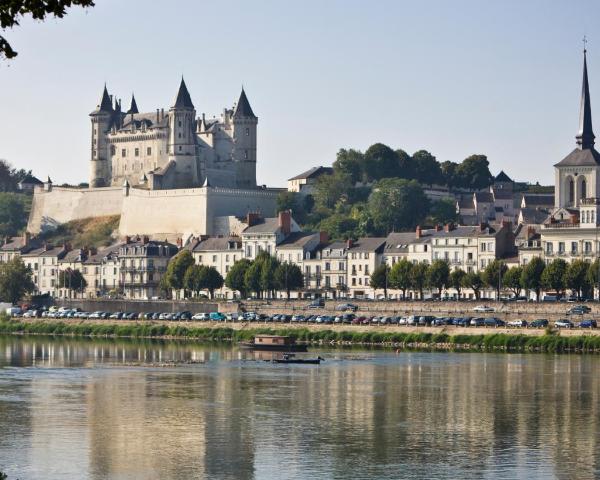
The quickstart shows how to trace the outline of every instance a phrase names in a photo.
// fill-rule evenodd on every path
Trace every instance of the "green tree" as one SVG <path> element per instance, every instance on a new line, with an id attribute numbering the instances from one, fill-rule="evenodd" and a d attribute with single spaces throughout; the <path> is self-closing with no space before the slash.
<path id="1" fill-rule="evenodd" d="M 397 149 L 396 154 L 398 162 L 398 177 L 406 179 L 415 179 L 415 174 L 414 167 L 412 159 L 409 154 L 405 151 L 401 149 Z"/>
<path id="2" fill-rule="evenodd" d="M 458 163 L 450 161 L 446 161 L 441 163 L 440 167 L 443 180 L 443 183 L 447 185 L 451 189 L 459 185 L 459 180 L 457 175 Z"/>
<path id="3" fill-rule="evenodd" d="M 567 266 L 564 279 L 565 286 L 575 292 L 578 299 L 581 299 L 582 292 L 588 284 L 589 263 L 577 258 Z"/>
<path id="4" fill-rule="evenodd" d="M 0 236 L 13 236 L 21 232 L 26 226 L 28 217 L 28 213 L 31 197 L 21 194 L 6 192 L 0 192 Z"/>
<path id="5" fill-rule="evenodd" d="M 461 293 L 465 276 L 467 275 L 465 271 L 461 269 L 455 269 L 450 273 L 449 280 L 449 285 L 457 291 L 458 298 L 461 299 Z"/>
<path id="6" fill-rule="evenodd" d="M 400 179 L 384 179 L 377 183 L 369 199 L 368 206 L 369 213 L 372 219 L 377 233 L 384 234 L 405 229 L 412 229 L 424 219 L 428 209 L 428 200 L 421 187 L 416 181 Z"/>
<path id="7" fill-rule="evenodd" d="M 274 278 L 278 289 L 286 292 L 288 300 L 290 297 L 290 291 L 294 290 L 298 290 L 302 288 L 304 284 L 303 274 L 299 266 L 290 262 L 283 262 L 276 267 Z"/>
<path id="8" fill-rule="evenodd" d="M 501 283 L 502 278 L 507 271 L 507 267 L 505 263 L 497 259 L 495 259 L 487 265 L 483 272 L 482 278 L 487 286 L 496 290 L 496 298 L 500 299 Z"/>
<path id="9" fill-rule="evenodd" d="M 277 212 L 291 210 L 295 212 L 297 209 L 297 192 L 283 191 L 278 194 L 276 202 L 277 206 Z"/>
<path id="10" fill-rule="evenodd" d="M 18 26 L 22 18 L 29 14 L 35 20 L 44 21 L 46 17 L 51 15 L 55 18 L 63 18 L 66 14 L 67 8 L 74 6 L 80 6 L 85 8 L 94 6 L 94 1 L 89 0 L 11 0 L 9 1 L 0 2 L 0 29 L 5 30 Z M 0 35 L 0 58 L 10 59 L 16 57 L 18 53 L 14 50 L 8 41 L 4 37 Z"/>
<path id="11" fill-rule="evenodd" d="M 29 267 L 25 265 L 20 257 L 15 257 L 5 263 L 0 264 L 0 301 L 14 304 L 23 298 L 25 294 L 33 292 L 35 288 L 32 278 L 32 273 Z"/>
<path id="12" fill-rule="evenodd" d="M 262 267 L 259 262 L 254 261 L 250 265 L 245 272 L 244 277 L 244 287 L 247 292 L 254 292 L 260 299 L 262 292 L 261 279 Z"/>
<path id="13" fill-rule="evenodd" d="M 279 265 L 279 261 L 274 257 L 267 254 L 266 256 L 256 259 L 255 262 L 258 262 L 260 266 L 260 283 L 262 291 L 268 292 L 272 297 L 277 287 L 277 283 L 275 279 L 275 271 Z"/>
<path id="14" fill-rule="evenodd" d="M 314 192 L 315 207 L 322 210 L 329 211 L 335 208 L 338 202 L 347 202 L 349 192 L 353 186 L 352 180 L 350 174 L 342 172 L 334 171 L 333 175 L 322 175 L 316 180 Z"/>
<path id="15" fill-rule="evenodd" d="M 371 274 L 370 279 L 370 286 L 375 290 L 380 289 L 384 289 L 384 296 L 386 300 L 388 298 L 387 294 L 387 290 L 389 285 L 389 266 L 385 263 L 383 263 L 378 266 L 375 269 Z"/>
<path id="16" fill-rule="evenodd" d="M 198 265 L 194 264 L 189 266 L 185 273 L 184 278 L 183 285 L 185 289 L 191 291 L 198 296 L 200 292 L 204 288 L 203 283 L 203 272 L 207 267 L 203 265 Z"/>
<path id="17" fill-rule="evenodd" d="M 402 258 L 391 267 L 388 278 L 390 288 L 401 290 L 403 299 L 406 299 L 406 292 L 411 286 L 411 275 L 413 264 L 405 258 Z"/>
<path id="18" fill-rule="evenodd" d="M 457 186 L 478 190 L 489 186 L 492 182 L 493 178 L 489 170 L 489 163 L 485 155 L 471 155 L 461 162 L 456 169 Z"/>
<path id="19" fill-rule="evenodd" d="M 336 160 L 334 161 L 333 166 L 335 171 L 349 176 L 351 183 L 354 184 L 362 179 L 364 166 L 364 155 L 359 151 L 351 149 L 349 150 L 341 149 L 337 154 Z"/>
<path id="20" fill-rule="evenodd" d="M 595 289 L 599 289 L 600 259 L 597 259 L 589 265 L 587 276 L 587 281 L 591 288 L 592 292 L 592 296 Z"/>
<path id="21" fill-rule="evenodd" d="M 542 274 L 541 278 L 542 284 L 545 288 L 554 290 L 559 298 L 562 296 L 565 286 L 565 275 L 567 268 L 567 263 L 562 259 L 555 259 L 547 265 Z"/>
<path id="22" fill-rule="evenodd" d="M 369 180 L 378 180 L 385 178 L 397 177 L 400 172 L 399 171 L 398 158 L 395 152 L 389 147 L 381 143 L 377 143 L 370 146 L 366 151 L 364 155 L 364 165 L 366 175 Z"/>
<path id="23" fill-rule="evenodd" d="M 251 265 L 251 262 L 247 259 L 240 259 L 233 264 L 226 276 L 225 285 L 231 290 L 240 292 L 241 298 L 246 298 L 248 290 L 246 289 L 245 276 L 246 272 Z"/>
<path id="24" fill-rule="evenodd" d="M 432 154 L 424 150 L 420 150 L 413 154 L 412 159 L 414 167 L 416 180 L 424 184 L 438 184 L 443 182 L 440 165 Z"/>
<path id="25" fill-rule="evenodd" d="M 479 300 L 480 296 L 480 292 L 484 285 L 484 281 L 480 272 L 468 272 L 463 279 L 462 284 L 464 288 L 468 288 L 472 289 L 474 293 L 477 300 Z"/>
<path id="26" fill-rule="evenodd" d="M 456 211 L 456 205 L 454 201 L 447 199 L 444 199 L 432 202 L 429 210 L 428 220 L 432 225 L 445 224 L 452 222 L 457 222 L 458 218 L 458 215 Z"/>
<path id="27" fill-rule="evenodd" d="M 424 263 L 420 263 L 414 264 L 410 272 L 411 276 L 411 287 L 415 290 L 419 292 L 419 297 L 422 301 L 424 298 L 423 291 L 427 283 L 427 278 L 428 264 Z"/>
<path id="28" fill-rule="evenodd" d="M 182 250 L 170 260 L 165 273 L 165 282 L 170 288 L 176 291 L 177 298 L 179 295 L 179 291 L 184 289 L 184 279 L 186 272 L 190 266 L 194 264 L 194 258 L 189 250 Z"/>
<path id="29" fill-rule="evenodd" d="M 359 225 L 359 221 L 344 214 L 332 214 L 320 222 L 319 229 L 321 231 L 327 232 L 330 238 L 335 239 L 341 239 L 345 240 L 351 238 L 358 238 L 357 231 Z"/>
<path id="30" fill-rule="evenodd" d="M 430 288 L 434 288 L 438 290 L 438 294 L 441 299 L 442 290 L 448 285 L 450 273 L 448 263 L 443 260 L 434 260 L 427 270 L 426 279 L 426 283 Z"/>
<path id="31" fill-rule="evenodd" d="M 222 288 L 224 284 L 223 278 L 216 268 L 213 266 L 209 266 L 204 269 L 202 277 L 203 287 L 209 291 L 210 298 L 214 300 L 214 291 Z"/>
<path id="32" fill-rule="evenodd" d="M 58 279 L 58 284 L 59 288 L 65 288 L 70 291 L 82 293 L 88 285 L 86 280 L 78 269 L 68 268 L 64 270 L 59 270 Z"/>
<path id="33" fill-rule="evenodd" d="M 515 297 L 519 296 L 523 287 L 522 286 L 522 280 L 523 270 L 520 266 L 515 266 L 508 269 L 504 274 L 502 279 L 504 287 L 512 291 Z"/>
<path id="34" fill-rule="evenodd" d="M 521 285 L 528 291 L 534 291 L 536 295 L 536 301 L 539 301 L 540 297 L 540 293 L 542 286 L 542 276 L 546 266 L 543 260 L 539 257 L 533 257 L 523 268 L 521 279 Z"/>

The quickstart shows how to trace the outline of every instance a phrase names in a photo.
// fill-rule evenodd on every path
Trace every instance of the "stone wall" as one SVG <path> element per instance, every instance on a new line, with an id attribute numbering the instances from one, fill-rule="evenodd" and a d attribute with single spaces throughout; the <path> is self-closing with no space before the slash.
<path id="1" fill-rule="evenodd" d="M 55 228 L 60 224 L 73 220 L 95 217 L 121 214 L 123 198 L 122 188 L 115 187 L 85 189 L 56 187 L 52 187 L 50 191 L 44 191 L 42 187 L 37 187 L 34 192 L 31 211 L 27 228 L 30 233 L 36 234 L 46 230 Z"/>
<path id="2" fill-rule="evenodd" d="M 207 313 L 225 310 L 218 310 L 220 306 L 216 303 L 204 302 L 168 301 L 108 300 L 62 299 L 57 299 L 56 305 L 71 308 L 79 308 L 84 311 L 92 312 L 96 311 L 121 312 L 138 312 L 146 313 L 150 312 L 167 313 L 186 311 L 194 313 Z"/>

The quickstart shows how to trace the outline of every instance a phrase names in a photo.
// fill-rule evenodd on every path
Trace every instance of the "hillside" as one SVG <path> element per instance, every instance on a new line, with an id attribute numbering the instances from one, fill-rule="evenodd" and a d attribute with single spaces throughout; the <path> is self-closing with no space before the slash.
<path id="1" fill-rule="evenodd" d="M 107 246 L 114 242 L 113 234 L 118 229 L 120 216 L 116 215 L 75 220 L 68 222 L 59 226 L 56 230 L 42 234 L 41 238 L 52 244 L 57 245 L 68 243 L 74 248 L 89 247 L 98 247 Z"/>

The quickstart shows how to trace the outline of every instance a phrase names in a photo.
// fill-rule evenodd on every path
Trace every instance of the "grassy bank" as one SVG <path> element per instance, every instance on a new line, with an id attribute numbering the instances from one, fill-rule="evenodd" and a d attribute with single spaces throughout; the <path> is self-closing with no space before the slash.
<path id="1" fill-rule="evenodd" d="M 405 348 L 420 348 L 448 350 L 499 351 L 521 352 L 578 353 L 600 353 L 600 336 L 574 336 L 564 337 L 550 333 L 539 336 L 500 333 L 492 334 L 457 334 L 414 332 L 369 332 L 273 328 L 255 328 L 240 330 L 223 327 L 190 327 L 178 325 L 164 325 L 144 323 L 128 324 L 104 324 L 49 322 L 24 322 L 12 320 L 1 320 L 0 325 L 0 334 L 19 334 L 58 335 L 92 337 L 155 338 L 196 340 L 206 342 L 234 342 L 250 340 L 257 334 L 291 335 L 301 342 L 316 344 L 347 345 L 374 345 Z"/>

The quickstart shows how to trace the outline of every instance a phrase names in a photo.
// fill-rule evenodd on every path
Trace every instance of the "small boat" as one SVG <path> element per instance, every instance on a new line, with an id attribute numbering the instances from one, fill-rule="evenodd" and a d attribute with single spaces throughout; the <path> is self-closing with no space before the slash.
<path id="1" fill-rule="evenodd" d="M 296 358 L 294 354 L 284 354 L 282 358 L 272 360 L 273 363 L 286 364 L 320 364 L 320 362 L 326 360 L 319 356 L 313 359 L 308 359 Z"/>
<path id="2" fill-rule="evenodd" d="M 240 342 L 240 347 L 258 350 L 269 351 L 292 352 L 307 352 L 307 346 L 296 344 L 294 337 L 273 335 L 256 335 L 253 342 Z"/>

